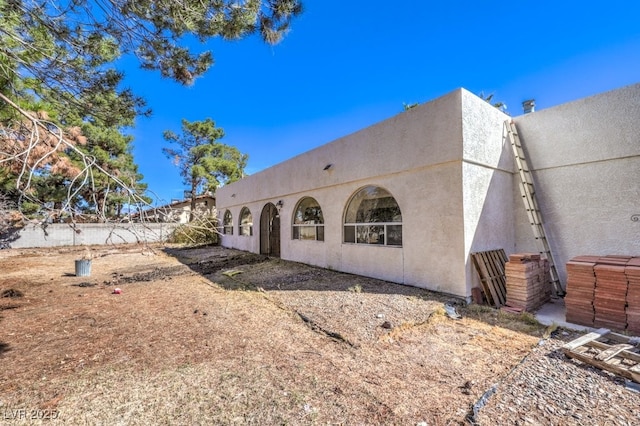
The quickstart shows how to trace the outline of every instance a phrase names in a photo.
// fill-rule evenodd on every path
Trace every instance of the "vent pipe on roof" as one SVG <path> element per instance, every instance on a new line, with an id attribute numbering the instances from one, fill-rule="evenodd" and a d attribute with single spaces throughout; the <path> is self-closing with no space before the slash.
<path id="1" fill-rule="evenodd" d="M 535 111 L 535 99 L 531 99 L 523 102 L 522 104 L 524 112 L 524 114 L 527 114 Z"/>

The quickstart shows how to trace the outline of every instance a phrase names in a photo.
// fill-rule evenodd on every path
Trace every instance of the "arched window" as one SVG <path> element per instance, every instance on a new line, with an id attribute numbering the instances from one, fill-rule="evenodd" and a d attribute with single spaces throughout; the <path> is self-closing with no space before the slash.
<path id="1" fill-rule="evenodd" d="M 391 246 L 402 246 L 402 218 L 401 211 L 395 199 L 389 192 L 382 188 L 374 186 L 366 186 L 353 195 L 347 206 L 344 222 L 344 243 L 373 244 Z"/>
<path id="2" fill-rule="evenodd" d="M 239 235 L 244 236 L 249 236 L 253 235 L 253 225 L 252 216 L 250 211 L 247 207 L 243 207 L 240 213 L 239 231 Z"/>
<path id="3" fill-rule="evenodd" d="M 229 235 L 233 235 L 233 226 L 232 215 L 230 211 L 226 209 L 226 211 L 223 218 L 223 234 Z"/>
<path id="4" fill-rule="evenodd" d="M 324 241 L 324 221 L 321 208 L 317 201 L 313 198 L 309 197 L 305 197 L 300 200 L 296 207 L 293 219 L 292 239 Z"/>

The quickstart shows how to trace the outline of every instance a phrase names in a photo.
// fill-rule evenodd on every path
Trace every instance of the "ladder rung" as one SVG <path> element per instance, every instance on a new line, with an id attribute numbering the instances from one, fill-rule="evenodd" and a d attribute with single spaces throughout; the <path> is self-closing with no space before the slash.
<path id="1" fill-rule="evenodd" d="M 552 286 L 556 295 L 563 296 L 565 293 L 560 282 L 551 251 L 542 223 L 541 212 L 538 206 L 535 195 L 535 187 L 530 169 L 527 160 L 515 123 L 511 121 L 506 121 L 507 132 L 512 148 L 516 165 L 520 179 L 520 190 L 525 207 L 540 253 L 545 255 L 549 263 Z"/>

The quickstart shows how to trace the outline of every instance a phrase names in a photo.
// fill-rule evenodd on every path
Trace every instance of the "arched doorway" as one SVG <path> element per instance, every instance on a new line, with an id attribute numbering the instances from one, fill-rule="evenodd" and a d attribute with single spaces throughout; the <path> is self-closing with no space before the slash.
<path id="1" fill-rule="evenodd" d="M 267 203 L 264 207 L 261 214 L 260 223 L 260 253 L 263 254 L 276 257 L 280 257 L 280 217 L 277 209 L 275 205 L 271 203 Z"/>

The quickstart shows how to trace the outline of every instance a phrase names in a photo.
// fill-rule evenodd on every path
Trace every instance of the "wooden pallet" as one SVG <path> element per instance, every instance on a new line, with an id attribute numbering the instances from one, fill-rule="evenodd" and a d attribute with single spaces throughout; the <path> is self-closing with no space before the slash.
<path id="1" fill-rule="evenodd" d="M 503 249 L 480 252 L 471 253 L 472 260 L 479 275 L 485 295 L 489 304 L 498 307 L 506 305 L 506 291 L 505 264 L 508 259 Z"/>
<path id="2" fill-rule="evenodd" d="M 640 338 L 627 336 L 611 332 L 609 329 L 602 328 L 587 334 L 564 345 L 561 349 L 565 355 L 631 380 L 640 384 Z"/>

